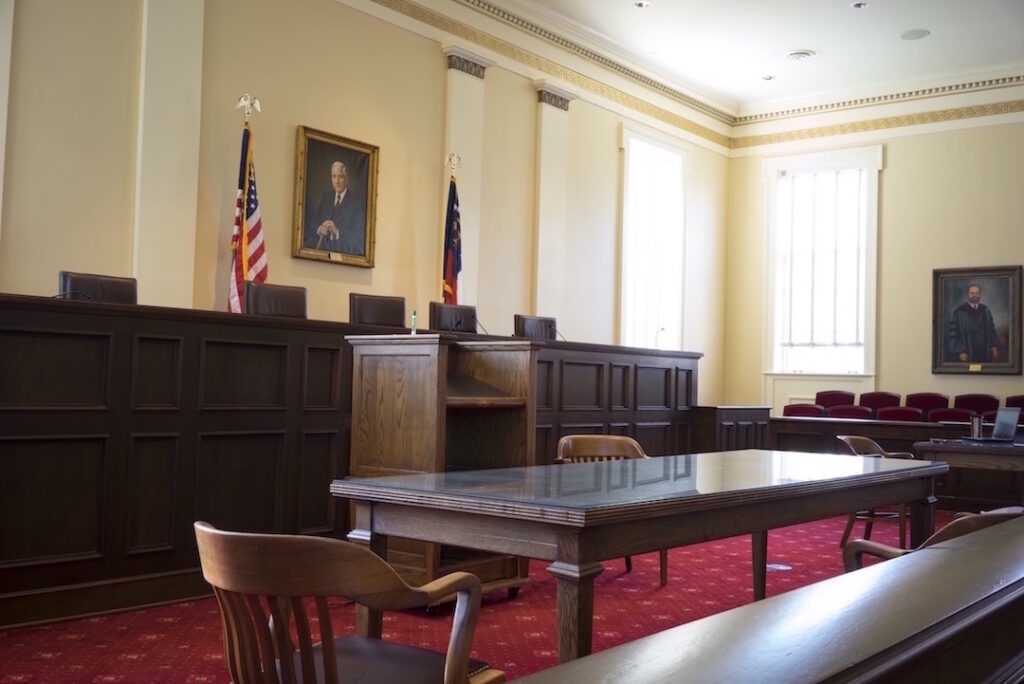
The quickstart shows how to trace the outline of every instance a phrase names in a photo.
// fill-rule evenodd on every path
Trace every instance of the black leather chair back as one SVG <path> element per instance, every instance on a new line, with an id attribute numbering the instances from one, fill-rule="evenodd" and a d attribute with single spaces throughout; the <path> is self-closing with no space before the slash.
<path id="1" fill-rule="evenodd" d="M 307 318 L 307 293 L 305 287 L 278 285 L 246 281 L 244 285 L 244 293 L 243 312 L 249 314 L 283 316 L 299 318 Z"/>
<path id="2" fill-rule="evenodd" d="M 477 332 L 476 306 L 448 304 L 438 302 L 430 302 L 429 309 L 429 326 L 431 330 L 447 332 L 455 331 L 462 332 Z"/>
<path id="3" fill-rule="evenodd" d="M 350 311 L 349 316 L 349 322 L 376 325 L 405 327 L 405 297 L 384 296 L 350 293 L 349 298 Z"/>
<path id="4" fill-rule="evenodd" d="M 61 296 L 70 299 L 78 299 L 114 303 L 137 304 L 137 282 L 135 278 L 120 277 L 64 271 L 59 271 L 59 292 Z"/>
<path id="5" fill-rule="evenodd" d="M 556 335 L 557 327 L 555 318 L 514 314 L 514 336 L 535 339 L 543 339 L 552 340 L 556 339 Z"/>

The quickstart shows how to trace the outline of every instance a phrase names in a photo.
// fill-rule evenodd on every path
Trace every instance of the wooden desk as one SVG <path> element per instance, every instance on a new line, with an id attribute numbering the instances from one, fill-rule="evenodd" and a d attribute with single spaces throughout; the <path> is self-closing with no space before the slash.
<path id="1" fill-rule="evenodd" d="M 913 446 L 914 453 L 919 458 L 926 460 L 947 462 L 952 469 L 1024 472 L 1024 445 L 1002 444 L 976 444 L 954 440 L 941 441 L 917 441 Z M 1019 478 L 1013 481 L 1016 485 L 1016 503 L 1024 503 L 1024 478 Z M 985 508 L 994 508 L 1007 505 L 1006 499 L 995 499 L 980 507 Z"/>
<path id="2" fill-rule="evenodd" d="M 602 560 L 752 532 L 755 596 L 763 598 L 768 529 L 903 501 L 911 505 L 912 543 L 919 544 L 933 531 L 934 479 L 948 471 L 946 463 L 755 450 L 746 450 L 612 462 L 555 465 L 333 481 L 330 492 L 356 502 L 355 524 L 348 539 L 368 544 L 379 556 L 387 553 L 387 534 L 551 561 L 548 571 L 557 578 L 558 643 L 561 663 L 591 652 L 594 578 L 602 572 Z M 380 614 L 367 613 L 362 619 L 368 633 L 380 632 Z"/>
<path id="3" fill-rule="evenodd" d="M 1024 630 L 1024 518 L 997 525 L 911 554 L 670 629 L 516 680 L 528 684 L 590 684 L 594 682 L 643 682 L 647 684 L 673 684 L 677 682 L 838 682 L 1019 681 L 1024 668 L 1019 636 Z"/>

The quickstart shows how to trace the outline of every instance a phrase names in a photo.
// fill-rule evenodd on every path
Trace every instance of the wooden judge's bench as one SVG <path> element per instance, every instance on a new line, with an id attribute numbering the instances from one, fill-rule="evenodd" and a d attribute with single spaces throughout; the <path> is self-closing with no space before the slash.
<path id="1" fill-rule="evenodd" d="M 227 529 L 344 536 L 349 529 L 348 508 L 330 497 L 327 486 L 336 478 L 404 467 L 425 470 L 424 463 L 373 463 L 386 452 L 404 458 L 431 453 L 431 469 L 552 463 L 560 435 L 587 432 L 632 435 L 653 455 L 762 446 L 768 429 L 766 408 L 696 407 L 698 353 L 659 351 L 590 344 L 451 334 L 421 337 L 414 345 L 430 347 L 441 374 L 404 397 L 435 417 L 411 429 L 377 414 L 376 433 L 352 431 L 372 424 L 353 414 L 353 345 L 346 336 L 378 335 L 368 344 L 401 349 L 406 330 L 374 326 L 0 294 L 0 625 L 19 624 L 195 596 L 208 591 L 199 571 L 191 523 L 202 519 Z M 397 375 L 361 375 L 356 382 L 357 397 L 384 396 L 406 372 L 392 368 Z M 386 450 L 373 445 L 383 432 L 391 439 Z"/>

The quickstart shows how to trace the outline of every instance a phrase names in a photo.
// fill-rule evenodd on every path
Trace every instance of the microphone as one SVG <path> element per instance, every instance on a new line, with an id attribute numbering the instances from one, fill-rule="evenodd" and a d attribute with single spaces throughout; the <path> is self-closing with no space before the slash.
<path id="1" fill-rule="evenodd" d="M 478 317 L 474 316 L 474 328 L 478 327 L 485 333 L 483 334 L 489 335 L 489 333 L 480 322 Z"/>
<path id="2" fill-rule="evenodd" d="M 80 299 L 90 300 L 93 298 L 83 291 L 71 291 L 67 291 L 51 296 L 51 298 L 59 298 Z"/>
<path id="3" fill-rule="evenodd" d="M 561 333 L 557 328 L 554 328 L 555 334 L 563 341 L 567 341 L 567 339 Z"/>
<path id="4" fill-rule="evenodd" d="M 657 349 L 658 347 L 658 337 L 660 333 L 666 329 L 664 326 L 658 329 L 655 334 L 654 341 L 654 348 Z"/>

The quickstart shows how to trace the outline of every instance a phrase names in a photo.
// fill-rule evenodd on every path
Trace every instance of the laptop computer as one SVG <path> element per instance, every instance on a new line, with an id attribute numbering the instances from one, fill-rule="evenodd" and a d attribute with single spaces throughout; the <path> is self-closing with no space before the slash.
<path id="1" fill-rule="evenodd" d="M 963 441 L 976 443 L 995 442 L 1013 442 L 1016 433 L 1017 425 L 1021 409 L 1018 407 L 1004 407 L 998 409 L 991 436 L 985 437 L 962 437 Z"/>

